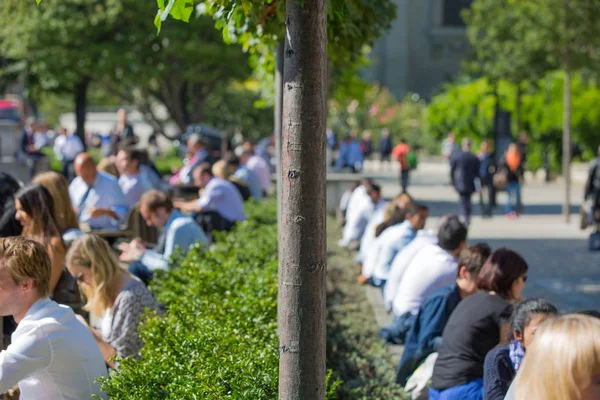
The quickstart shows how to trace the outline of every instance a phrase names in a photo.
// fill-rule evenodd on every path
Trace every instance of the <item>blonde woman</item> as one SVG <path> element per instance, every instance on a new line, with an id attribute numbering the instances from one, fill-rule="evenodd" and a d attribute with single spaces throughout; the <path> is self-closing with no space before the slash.
<path id="1" fill-rule="evenodd" d="M 70 200 L 67 181 L 63 176 L 55 172 L 45 172 L 35 176 L 33 181 L 41 185 L 47 189 L 53 199 L 54 203 L 53 209 L 56 220 L 57 228 L 65 240 L 65 234 L 74 231 L 79 231 L 79 223 Z"/>
<path id="2" fill-rule="evenodd" d="M 520 400 L 596 400 L 600 399 L 600 319 L 583 315 L 565 315 L 545 321 L 537 331 L 532 344 L 527 350 L 526 356 L 515 381 L 515 399 Z"/>
<path id="3" fill-rule="evenodd" d="M 118 169 L 115 163 L 108 158 L 105 158 L 100 161 L 96 167 L 97 171 L 104 172 L 108 174 L 113 176 L 118 179 L 120 176 Z"/>
<path id="4" fill-rule="evenodd" d="M 72 275 L 76 278 L 87 298 L 86 309 L 99 316 L 103 316 L 101 332 L 96 331 L 81 319 L 91 332 L 95 339 L 106 362 L 111 368 L 115 368 L 115 362 L 110 359 L 114 356 L 124 357 L 137 355 L 142 346 L 138 333 L 138 328 L 142 315 L 146 309 L 155 310 L 157 305 L 152 295 L 143 283 L 121 268 L 119 262 L 106 241 L 96 235 L 87 234 L 74 241 L 67 255 L 67 267 Z"/>

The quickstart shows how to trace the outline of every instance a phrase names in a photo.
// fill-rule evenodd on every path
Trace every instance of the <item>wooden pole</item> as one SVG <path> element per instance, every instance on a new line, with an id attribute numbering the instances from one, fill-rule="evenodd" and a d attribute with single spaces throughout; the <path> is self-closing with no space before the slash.
<path id="1" fill-rule="evenodd" d="M 279 400 L 325 400 L 325 362 L 326 340 L 325 323 L 326 275 L 325 188 L 326 72 L 326 0 L 286 1 L 286 38 L 284 54 L 283 134 L 282 149 L 282 208 L 279 247 L 280 276 L 279 285 L 279 329 L 280 339 Z"/>

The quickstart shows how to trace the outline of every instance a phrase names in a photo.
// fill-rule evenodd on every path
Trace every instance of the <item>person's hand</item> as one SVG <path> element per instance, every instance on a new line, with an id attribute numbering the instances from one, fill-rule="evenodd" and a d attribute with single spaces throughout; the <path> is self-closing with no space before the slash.
<path id="1" fill-rule="evenodd" d="M 123 242 L 118 245 L 118 250 L 122 252 L 127 252 L 129 250 L 130 244 L 129 242 Z"/>
<path id="2" fill-rule="evenodd" d="M 139 260 L 142 256 L 145 250 L 146 249 L 142 246 L 130 246 L 128 251 L 122 253 L 119 258 L 122 262 L 128 263 Z"/>
<path id="3" fill-rule="evenodd" d="M 146 246 L 142 239 L 138 237 L 136 238 L 135 238 L 129 243 L 129 247 L 132 248 L 140 248 L 144 250 L 145 250 Z"/>

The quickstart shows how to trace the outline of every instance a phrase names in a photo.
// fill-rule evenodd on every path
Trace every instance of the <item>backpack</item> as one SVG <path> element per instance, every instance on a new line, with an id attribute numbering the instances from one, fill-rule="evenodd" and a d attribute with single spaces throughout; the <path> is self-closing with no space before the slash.
<path id="1" fill-rule="evenodd" d="M 413 170 L 417 168 L 418 164 L 418 157 L 416 153 L 417 152 L 411 151 L 406 156 L 409 169 Z"/>

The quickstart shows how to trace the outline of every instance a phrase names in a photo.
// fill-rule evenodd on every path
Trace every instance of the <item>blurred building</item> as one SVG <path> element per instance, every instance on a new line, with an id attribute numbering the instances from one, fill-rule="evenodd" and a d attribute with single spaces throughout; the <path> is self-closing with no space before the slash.
<path id="1" fill-rule="evenodd" d="M 397 17 L 387 34 L 376 42 L 371 55 L 373 65 L 366 70 L 363 75 L 368 81 L 377 81 L 388 88 L 399 100 L 410 92 L 429 98 L 443 83 L 451 80 L 459 73 L 462 62 L 470 51 L 464 23 L 461 16 L 461 10 L 468 9 L 473 0 L 393 0 L 397 6 Z"/>

